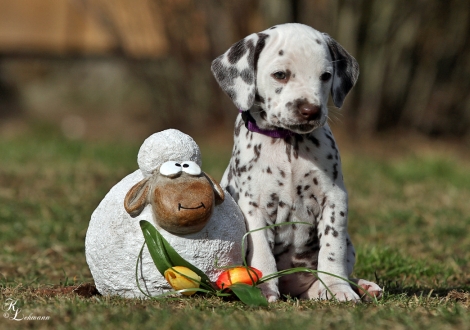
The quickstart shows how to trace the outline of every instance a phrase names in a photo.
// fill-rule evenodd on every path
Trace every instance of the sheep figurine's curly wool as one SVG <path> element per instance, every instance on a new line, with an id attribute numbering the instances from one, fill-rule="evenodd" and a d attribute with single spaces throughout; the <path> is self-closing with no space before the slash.
<path id="1" fill-rule="evenodd" d="M 125 297 L 144 297 L 136 285 L 136 267 L 137 257 L 144 241 L 139 224 L 139 220 L 146 220 L 152 223 L 181 256 L 202 270 L 214 281 L 222 271 L 214 266 L 238 265 L 242 263 L 242 255 L 241 240 L 246 231 L 243 215 L 235 202 L 227 192 L 223 203 L 215 207 L 211 218 L 202 230 L 194 234 L 176 236 L 160 228 L 155 220 L 151 205 L 147 205 L 137 217 L 131 217 L 124 207 L 124 200 L 131 187 L 148 177 L 164 163 L 168 161 L 191 161 L 201 166 L 201 157 L 199 148 L 191 137 L 177 130 L 170 129 L 152 135 L 143 144 L 138 155 L 139 169 L 130 174 L 112 188 L 93 213 L 86 236 L 85 247 L 86 259 L 98 290 L 102 295 L 117 295 Z M 139 284 L 149 295 L 157 295 L 170 290 L 170 286 L 156 268 L 146 247 L 138 270 Z"/>

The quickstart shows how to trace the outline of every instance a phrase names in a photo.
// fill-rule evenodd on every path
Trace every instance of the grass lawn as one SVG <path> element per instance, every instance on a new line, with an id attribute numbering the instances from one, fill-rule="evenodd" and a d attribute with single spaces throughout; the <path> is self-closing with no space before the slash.
<path id="1" fill-rule="evenodd" d="M 67 141 L 53 129 L 38 129 L 26 136 L 0 139 L 0 281 L 2 313 L 16 301 L 15 308 L 20 309 L 23 316 L 47 316 L 49 320 L 14 321 L 0 316 L 0 329 L 136 329 L 322 329 L 470 329 L 470 161 L 443 147 L 434 149 L 432 144 L 423 149 L 423 143 L 411 144 L 401 153 L 399 147 L 389 152 L 391 142 L 377 142 L 370 148 L 341 144 L 344 175 L 350 195 L 350 232 L 358 254 L 355 276 L 376 280 L 385 288 L 384 298 L 375 303 L 354 305 L 349 303 L 286 300 L 272 304 L 267 308 L 249 308 L 236 301 L 225 301 L 215 298 L 194 297 L 162 301 L 131 300 L 95 295 L 88 297 L 70 291 L 72 286 L 94 283 L 84 257 L 84 239 L 91 213 L 110 188 L 126 175 L 137 168 L 136 157 L 140 143 L 99 143 Z M 201 145 L 204 170 L 219 179 L 231 153 L 231 146 L 218 146 L 197 141 Z"/>

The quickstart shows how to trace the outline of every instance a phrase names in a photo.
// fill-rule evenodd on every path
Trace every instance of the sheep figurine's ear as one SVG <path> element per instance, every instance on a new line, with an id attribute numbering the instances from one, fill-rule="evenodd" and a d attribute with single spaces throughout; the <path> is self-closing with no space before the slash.
<path id="1" fill-rule="evenodd" d="M 212 62 L 211 69 L 217 81 L 223 90 L 232 100 L 239 110 L 247 110 L 251 108 L 255 100 L 256 86 L 256 80 L 257 64 L 259 56 L 265 45 L 265 41 L 268 35 L 263 33 L 254 33 L 239 41 L 233 45 L 223 54 L 218 57 Z"/>
<path id="2" fill-rule="evenodd" d="M 135 217 L 139 215 L 143 210 L 148 203 L 149 188 L 149 183 L 150 177 L 142 180 L 133 186 L 128 192 L 125 197 L 124 202 L 124 207 L 127 212 L 131 217 Z"/>
<path id="3" fill-rule="evenodd" d="M 346 96 L 355 84 L 359 75 L 359 65 L 355 58 L 348 53 L 341 45 L 326 33 L 322 34 L 328 46 L 334 67 L 333 84 L 332 82 L 331 92 L 333 101 L 336 107 L 340 108 L 341 107 Z"/>
<path id="4" fill-rule="evenodd" d="M 225 195 L 223 190 L 219 184 L 208 174 L 204 172 L 203 173 L 204 175 L 208 180 L 212 186 L 214 191 L 215 203 L 217 205 L 221 204 L 224 200 L 225 199 Z"/>

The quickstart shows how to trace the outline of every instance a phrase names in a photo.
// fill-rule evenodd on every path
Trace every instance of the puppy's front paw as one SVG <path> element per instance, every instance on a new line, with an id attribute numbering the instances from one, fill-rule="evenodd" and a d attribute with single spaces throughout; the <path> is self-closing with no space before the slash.
<path id="1" fill-rule="evenodd" d="M 348 283 L 339 283 L 337 284 L 330 284 L 327 289 L 322 283 L 319 287 L 318 294 L 318 298 L 321 300 L 333 300 L 335 299 L 341 302 L 351 301 L 356 303 L 361 302 L 360 298 L 354 291 Z"/>
<path id="2" fill-rule="evenodd" d="M 269 282 L 268 282 L 258 285 L 258 286 L 261 290 L 264 296 L 265 296 L 269 303 L 270 303 L 274 302 L 278 300 L 280 295 L 279 292 L 278 288 L 273 284 Z"/>

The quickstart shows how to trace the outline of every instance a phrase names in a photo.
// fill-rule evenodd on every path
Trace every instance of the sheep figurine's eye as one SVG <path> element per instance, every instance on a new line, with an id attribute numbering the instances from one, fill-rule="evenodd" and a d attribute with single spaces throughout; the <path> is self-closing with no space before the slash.
<path id="1" fill-rule="evenodd" d="M 167 161 L 161 165 L 160 169 L 160 173 L 164 176 L 171 177 L 175 177 L 179 175 L 182 171 L 188 174 L 193 176 L 197 176 L 201 174 L 201 169 L 195 162 L 191 161 L 178 162 L 174 161 Z"/>
<path id="2" fill-rule="evenodd" d="M 190 175 L 197 176 L 201 174 L 201 169 L 195 162 L 191 161 L 186 161 L 181 163 L 182 169 L 185 172 Z"/>
<path id="3" fill-rule="evenodd" d="M 176 176 L 182 172 L 182 164 L 178 162 L 172 161 L 168 161 L 164 163 L 163 163 L 160 168 L 160 172 L 163 176 L 172 177 Z"/>

